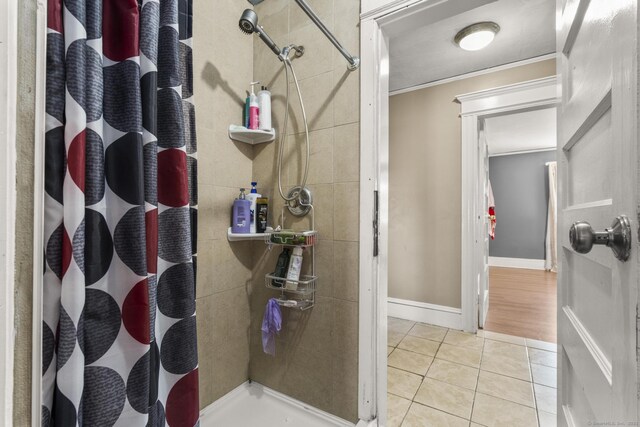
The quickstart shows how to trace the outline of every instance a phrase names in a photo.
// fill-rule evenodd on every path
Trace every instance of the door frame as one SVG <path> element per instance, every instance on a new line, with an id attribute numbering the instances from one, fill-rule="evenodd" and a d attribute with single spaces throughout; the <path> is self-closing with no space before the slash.
<path id="1" fill-rule="evenodd" d="M 42 310 L 43 280 L 42 267 L 45 261 L 43 249 L 44 235 L 44 208 L 45 192 L 44 186 L 45 156 L 46 109 L 46 76 L 47 34 L 47 1 L 37 1 L 36 8 L 36 57 L 35 82 L 34 157 L 34 185 L 33 252 L 32 325 L 31 411 L 31 427 L 37 427 L 41 426 L 42 396 L 42 323 L 43 315 Z"/>
<path id="2" fill-rule="evenodd" d="M 361 47 L 360 102 L 361 125 L 360 130 L 360 175 L 359 320 L 359 415 L 362 420 L 375 420 L 374 425 L 385 426 L 387 411 L 387 309 L 388 284 L 388 242 L 389 214 L 388 191 L 389 127 L 389 33 L 398 30 L 399 23 L 408 18 L 408 22 L 420 22 L 426 26 L 424 18 L 439 20 L 462 12 L 460 4 L 446 0 L 386 0 L 386 4 L 361 14 L 360 39 Z M 373 251 L 374 246 L 378 248 L 377 256 Z M 462 5 L 471 9 L 474 6 Z"/>
<path id="3" fill-rule="evenodd" d="M 4 220 L 0 227 L 0 289 L 0 367 L 0 423 L 0 427 L 11 427 L 13 420 L 13 401 L 15 329 L 14 323 L 15 237 L 16 203 L 16 108 L 17 96 L 18 12 L 18 0 L 9 0 L 0 3 L 0 56 L 4 59 L 0 65 L 0 139 L 1 143 L 0 166 L 0 206 Z"/>
<path id="4" fill-rule="evenodd" d="M 478 329 L 479 301 L 477 277 L 484 273 L 485 246 L 475 238 L 479 232 L 476 219 L 486 214 L 478 204 L 480 196 L 477 183 L 484 180 L 479 165 L 478 146 L 480 142 L 479 133 L 482 121 L 487 118 L 519 112 L 523 112 L 554 107 L 559 103 L 561 91 L 557 77 L 551 76 L 545 78 L 459 95 L 455 98 L 461 105 L 462 137 L 461 155 L 462 159 L 462 192 L 461 269 L 462 323 L 465 331 L 475 333 Z"/>
<path id="5" fill-rule="evenodd" d="M 388 212 L 388 131 L 389 87 L 389 41 L 385 26 L 393 22 L 439 4 L 443 0 L 395 1 L 362 14 L 360 28 L 361 53 L 360 104 L 361 123 L 360 130 L 360 174 L 359 319 L 359 399 L 358 410 L 361 420 L 372 420 L 374 425 L 385 426 L 387 413 L 387 304 L 388 286 L 387 282 Z M 379 249 L 376 255 L 373 251 L 374 246 Z"/>

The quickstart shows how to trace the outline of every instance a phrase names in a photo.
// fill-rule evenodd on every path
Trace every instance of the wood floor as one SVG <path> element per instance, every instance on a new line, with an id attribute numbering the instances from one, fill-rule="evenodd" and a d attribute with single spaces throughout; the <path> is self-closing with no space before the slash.
<path id="1" fill-rule="evenodd" d="M 539 270 L 490 267 L 490 274 L 489 309 L 484 329 L 490 331 L 556 343 L 557 339 L 557 320 L 556 316 L 557 296 L 557 274 Z"/>

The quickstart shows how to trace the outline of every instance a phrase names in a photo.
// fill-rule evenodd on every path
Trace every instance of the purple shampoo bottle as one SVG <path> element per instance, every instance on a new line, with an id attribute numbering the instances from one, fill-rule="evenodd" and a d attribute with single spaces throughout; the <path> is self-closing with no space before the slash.
<path id="1" fill-rule="evenodd" d="M 234 200 L 232 218 L 232 233 L 241 234 L 250 233 L 250 213 L 251 201 L 246 200 L 245 189 L 241 187 L 239 197 Z"/>

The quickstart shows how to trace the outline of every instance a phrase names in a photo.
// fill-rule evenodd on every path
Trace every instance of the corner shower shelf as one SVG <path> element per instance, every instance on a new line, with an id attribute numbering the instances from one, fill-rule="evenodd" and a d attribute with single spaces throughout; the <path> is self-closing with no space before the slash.
<path id="1" fill-rule="evenodd" d="M 231 227 L 229 227 L 227 234 L 228 241 L 261 241 L 268 237 L 271 233 L 233 233 Z"/>
<path id="2" fill-rule="evenodd" d="M 276 132 L 274 128 L 268 131 L 264 130 L 259 130 L 247 129 L 246 127 L 234 125 L 230 125 L 228 130 L 229 136 L 231 139 L 253 145 L 270 142 L 275 140 Z"/>

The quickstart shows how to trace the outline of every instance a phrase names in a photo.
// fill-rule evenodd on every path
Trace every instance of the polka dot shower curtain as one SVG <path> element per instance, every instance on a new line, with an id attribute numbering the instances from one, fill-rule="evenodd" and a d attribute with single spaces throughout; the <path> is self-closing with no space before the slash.
<path id="1" fill-rule="evenodd" d="M 192 0 L 48 0 L 45 235 L 43 354 L 43 393 L 42 426 L 197 426 L 199 410 L 195 307 L 196 189 L 196 146 L 192 82 Z"/>

